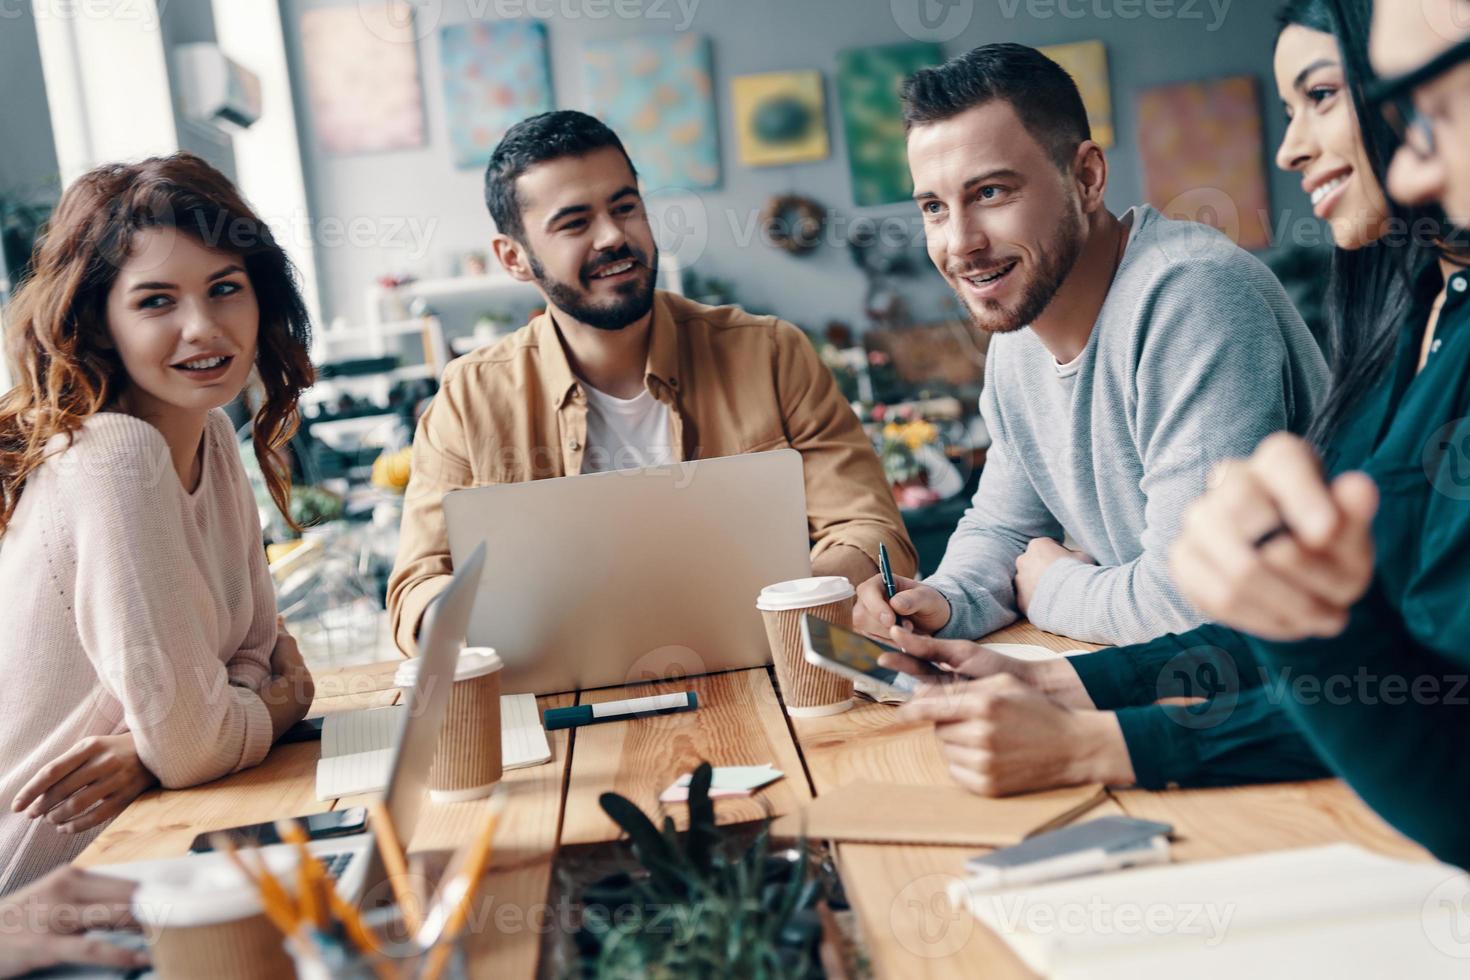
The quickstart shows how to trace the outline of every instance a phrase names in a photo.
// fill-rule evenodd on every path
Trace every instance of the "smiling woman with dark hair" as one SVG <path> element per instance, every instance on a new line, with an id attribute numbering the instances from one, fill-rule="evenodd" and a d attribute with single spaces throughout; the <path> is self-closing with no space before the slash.
<path id="1" fill-rule="evenodd" d="M 1277 73 L 1291 123 L 1278 160 L 1301 175 L 1317 214 L 1332 226 L 1341 268 L 1359 265 L 1353 282 L 1340 281 L 1332 296 L 1338 347 L 1331 414 L 1319 428 L 1321 451 L 1306 441 L 1279 433 L 1248 459 L 1226 467 L 1212 491 L 1197 504 L 1172 561 L 1181 589 L 1203 610 L 1246 634 L 1286 709 L 1328 765 L 1395 827 L 1446 861 L 1470 868 L 1470 771 L 1464 751 L 1470 732 L 1470 659 L 1465 648 L 1470 626 L 1470 385 L 1470 279 L 1463 256 L 1405 236 L 1402 212 L 1390 207 L 1384 186 L 1403 204 L 1460 206 L 1446 187 L 1404 181 L 1406 164 L 1441 176 L 1464 161 L 1467 141 L 1439 122 L 1415 123 L 1390 170 L 1395 138 L 1364 96 L 1370 0 L 1298 0 L 1289 5 L 1277 52 Z M 1411 30 L 1435 7 L 1449 15 L 1447 3 L 1378 4 L 1381 20 L 1392 22 L 1400 11 Z M 1425 50 L 1407 56 L 1431 59 L 1449 40 L 1424 29 Z M 1374 23 L 1373 55 L 1393 53 L 1397 41 Z M 1427 85 L 1438 76 L 1426 68 L 1399 79 L 1399 89 Z M 1375 266 L 1381 292 L 1363 292 Z M 1464 113 L 1464 89 L 1458 88 L 1455 109 Z"/>
<path id="2" fill-rule="evenodd" d="M 0 589 L 9 610 L 0 640 L 0 798 L 10 809 L 0 820 L 0 893 L 9 892 L 78 854 L 111 818 L 155 781 L 167 787 L 194 785 L 261 762 L 275 738 L 306 713 L 314 688 L 293 641 L 279 624 L 255 506 L 229 421 L 221 410 L 258 376 L 265 396 L 254 420 L 255 449 L 277 505 L 286 513 L 290 477 L 278 453 L 297 425 L 297 397 L 314 379 L 307 351 L 308 321 L 285 254 L 224 176 L 191 154 L 90 171 L 67 189 L 10 311 L 8 349 L 21 381 L 0 400 Z"/>

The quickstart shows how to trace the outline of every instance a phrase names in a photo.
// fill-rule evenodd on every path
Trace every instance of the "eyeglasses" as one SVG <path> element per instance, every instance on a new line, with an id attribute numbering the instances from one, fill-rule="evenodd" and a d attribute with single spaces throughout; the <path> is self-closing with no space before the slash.
<path id="1" fill-rule="evenodd" d="M 1399 141 L 1422 159 L 1429 159 L 1436 155 L 1438 146 L 1432 122 L 1417 109 L 1413 99 L 1414 92 L 1470 60 L 1470 38 L 1453 46 L 1419 67 L 1398 76 L 1381 80 L 1369 88 L 1368 99 L 1376 107 Z"/>

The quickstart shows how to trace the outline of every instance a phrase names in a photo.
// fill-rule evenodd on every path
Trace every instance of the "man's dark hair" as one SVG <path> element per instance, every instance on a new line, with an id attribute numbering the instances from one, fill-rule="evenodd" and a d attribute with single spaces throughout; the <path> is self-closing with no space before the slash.
<path id="1" fill-rule="evenodd" d="M 1031 135 L 1053 158 L 1059 167 L 1068 168 L 1079 145 L 1092 137 L 1086 109 L 1074 80 L 1062 67 L 1034 48 L 1012 43 L 999 43 L 979 46 L 938 66 L 917 71 L 904 83 L 902 98 L 906 132 L 916 126 L 943 121 L 979 105 L 998 99 L 1010 103 Z"/>
<path id="2" fill-rule="evenodd" d="M 516 181 L 532 166 L 555 159 L 582 156 L 606 147 L 615 147 L 623 156 L 636 180 L 636 171 L 620 139 L 609 127 L 591 115 L 573 110 L 557 110 L 539 114 L 520 121 L 510 128 L 492 153 L 485 175 L 485 200 L 491 217 L 500 232 L 524 243 L 525 238 L 520 203 L 516 194 Z"/>

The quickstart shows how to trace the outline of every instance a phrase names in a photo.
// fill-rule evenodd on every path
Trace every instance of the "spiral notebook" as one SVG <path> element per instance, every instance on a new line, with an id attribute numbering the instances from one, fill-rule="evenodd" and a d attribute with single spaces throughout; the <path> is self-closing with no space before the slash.
<path id="1" fill-rule="evenodd" d="M 404 707 L 396 705 L 327 715 L 323 722 L 321 754 L 316 773 L 316 795 L 319 800 L 383 791 L 387 784 L 395 742 L 402 727 Z M 505 771 L 549 762 L 552 754 L 533 694 L 518 694 L 501 696 L 502 767 Z"/>

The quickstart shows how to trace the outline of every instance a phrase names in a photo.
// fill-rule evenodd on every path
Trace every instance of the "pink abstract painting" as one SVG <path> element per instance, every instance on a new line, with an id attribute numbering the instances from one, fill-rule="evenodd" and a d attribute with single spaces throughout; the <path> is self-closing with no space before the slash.
<path id="1" fill-rule="evenodd" d="M 309 91 L 312 120 L 318 141 L 325 151 L 337 154 L 356 154 L 420 147 L 425 143 L 424 111 L 412 7 L 403 0 L 390 0 L 381 4 L 356 4 L 305 11 L 301 16 L 301 38 Z"/>
<path id="2" fill-rule="evenodd" d="M 1168 217 L 1197 221 L 1217 227 L 1245 249 L 1258 250 L 1270 246 L 1269 201 L 1264 160 L 1264 140 L 1257 82 L 1254 77 L 1242 76 L 1218 80 L 1169 85 L 1141 90 L 1137 99 L 1139 145 L 1144 169 L 1146 200 Z"/>

